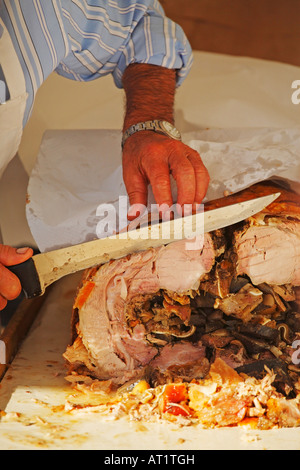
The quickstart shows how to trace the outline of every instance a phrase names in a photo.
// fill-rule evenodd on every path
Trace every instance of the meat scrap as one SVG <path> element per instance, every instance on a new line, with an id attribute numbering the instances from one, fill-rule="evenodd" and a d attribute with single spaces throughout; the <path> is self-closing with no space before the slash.
<path id="1" fill-rule="evenodd" d="M 260 428 L 284 425 L 298 426 L 300 422 L 300 367 L 293 362 L 293 343 L 300 340 L 300 318 L 299 299 L 300 277 L 300 197 L 291 190 L 266 181 L 229 198 L 234 203 L 248 198 L 280 191 L 282 195 L 261 213 L 233 226 L 204 235 L 204 243 L 202 249 L 188 250 L 184 240 L 112 261 L 87 271 L 75 299 L 72 321 L 73 338 L 64 354 L 69 370 L 69 380 L 75 387 L 92 380 L 110 384 L 110 394 L 121 390 L 133 395 L 127 403 L 137 400 L 133 408 L 143 416 L 147 407 L 155 410 L 153 416 L 175 417 L 182 419 L 195 419 L 207 427 L 236 425 L 251 417 Z M 129 387 L 139 382 L 148 383 L 143 396 Z M 171 387 L 183 383 L 185 392 L 182 399 L 171 402 L 179 389 Z M 224 204 L 224 199 L 210 203 L 211 208 Z M 279 413 L 286 413 L 286 417 L 279 418 Z"/>
<path id="2" fill-rule="evenodd" d="M 231 315 L 241 319 L 242 321 L 246 322 L 250 321 L 253 316 L 251 312 L 263 301 L 263 293 L 258 289 L 254 287 L 251 283 L 248 283 L 240 289 L 237 293 L 231 294 L 229 293 L 226 297 L 221 299 L 217 297 L 215 302 L 214 307 L 223 311 L 227 315 Z"/>

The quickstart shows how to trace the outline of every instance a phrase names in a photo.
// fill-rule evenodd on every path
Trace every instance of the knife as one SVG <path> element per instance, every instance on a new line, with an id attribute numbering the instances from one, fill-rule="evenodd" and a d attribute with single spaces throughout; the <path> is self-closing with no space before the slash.
<path id="1" fill-rule="evenodd" d="M 42 295 L 47 287 L 59 279 L 69 274 L 102 264 L 114 259 L 118 259 L 136 252 L 165 245 L 181 239 L 191 239 L 198 235 L 235 224 L 261 211 L 279 197 L 280 192 L 269 195 L 206 211 L 176 219 L 155 224 L 103 238 L 44 253 L 38 253 L 23 263 L 7 268 L 19 277 L 26 298 L 31 298 Z"/>

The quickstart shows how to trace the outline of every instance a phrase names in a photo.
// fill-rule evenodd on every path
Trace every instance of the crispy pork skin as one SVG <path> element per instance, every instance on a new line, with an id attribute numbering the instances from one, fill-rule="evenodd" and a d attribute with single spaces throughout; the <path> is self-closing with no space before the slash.
<path id="1" fill-rule="evenodd" d="M 271 368 L 278 397 L 294 399 L 300 394 L 300 366 L 293 363 L 293 344 L 300 339 L 300 196 L 285 184 L 267 181 L 236 194 L 208 203 L 207 208 L 212 208 L 280 191 L 281 196 L 260 213 L 236 225 L 204 235 L 203 246 L 195 250 L 188 249 L 184 240 L 165 246 L 140 252 L 86 271 L 74 303 L 73 320 L 73 338 L 64 355 L 68 363 L 72 381 L 86 377 L 110 382 L 117 387 L 126 382 L 146 378 L 153 387 L 171 383 L 191 382 L 204 379 L 210 374 L 213 363 L 225 364 L 233 370 L 253 377 L 259 382 Z"/>
<path id="2" fill-rule="evenodd" d="M 300 187 L 299 183 L 291 182 L 287 180 L 277 179 L 275 178 L 255 184 L 243 190 L 225 197 L 208 202 L 205 206 L 205 210 L 209 210 L 214 208 L 221 207 L 232 204 L 280 192 L 280 196 L 258 214 L 260 218 L 271 215 L 271 216 L 288 217 L 298 220 L 300 220 Z"/>

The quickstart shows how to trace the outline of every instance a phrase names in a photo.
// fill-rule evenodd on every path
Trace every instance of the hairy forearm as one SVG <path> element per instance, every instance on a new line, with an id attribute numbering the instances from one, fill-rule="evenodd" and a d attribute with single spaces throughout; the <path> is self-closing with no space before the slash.
<path id="1" fill-rule="evenodd" d="M 123 177 L 129 198 L 130 206 L 127 217 L 131 220 L 143 212 L 147 203 L 149 183 L 152 189 L 155 200 L 162 214 L 168 216 L 168 212 L 173 203 L 173 198 L 170 175 L 175 179 L 177 188 L 177 204 L 179 208 L 185 206 L 184 213 L 187 214 L 186 208 L 201 203 L 208 187 L 209 175 L 198 153 L 180 141 L 159 133 L 145 130 L 134 133 L 127 139 L 122 151 Z M 131 64 L 123 74 L 123 84 L 126 95 L 126 110 L 123 130 L 126 131 L 131 125 L 150 120 L 165 120 L 174 125 L 174 102 L 176 82 L 176 72 L 162 67 L 145 64 Z"/>
<path id="2" fill-rule="evenodd" d="M 126 96 L 126 110 L 124 119 L 123 132 L 132 125 L 141 122 L 154 119 L 165 120 L 174 124 L 174 102 L 176 79 L 175 74 L 175 70 L 171 70 L 163 67 L 146 64 L 131 64 L 126 69 L 123 76 L 123 85 Z"/>

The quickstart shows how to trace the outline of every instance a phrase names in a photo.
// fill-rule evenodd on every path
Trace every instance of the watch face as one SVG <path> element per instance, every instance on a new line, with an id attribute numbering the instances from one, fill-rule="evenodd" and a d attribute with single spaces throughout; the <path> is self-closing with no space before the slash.
<path id="1" fill-rule="evenodd" d="M 162 129 L 173 138 L 179 140 L 181 140 L 181 135 L 179 131 L 170 123 L 166 121 L 162 121 L 161 124 Z"/>

